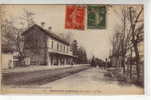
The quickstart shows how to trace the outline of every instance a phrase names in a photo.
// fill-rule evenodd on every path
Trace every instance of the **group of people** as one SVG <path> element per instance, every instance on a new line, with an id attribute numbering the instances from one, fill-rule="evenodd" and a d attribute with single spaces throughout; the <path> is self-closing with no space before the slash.
<path id="1" fill-rule="evenodd" d="M 109 65 L 107 60 L 106 58 L 105 62 L 100 61 L 96 59 L 93 59 L 91 62 L 91 66 L 104 69 L 108 67 L 109 67 Z"/>

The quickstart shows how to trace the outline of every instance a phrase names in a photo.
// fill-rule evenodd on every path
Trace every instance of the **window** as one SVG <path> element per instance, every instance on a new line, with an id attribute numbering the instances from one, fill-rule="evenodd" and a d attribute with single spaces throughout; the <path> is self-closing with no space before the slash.
<path id="1" fill-rule="evenodd" d="M 65 53 L 66 51 L 66 44 L 65 46 Z"/>
<path id="2" fill-rule="evenodd" d="M 67 54 L 68 52 L 68 45 L 67 47 Z"/>
<path id="3" fill-rule="evenodd" d="M 64 53 L 65 51 L 65 44 L 64 46 Z"/>
<path id="4" fill-rule="evenodd" d="M 62 51 L 62 44 L 60 44 L 60 51 Z"/>
<path id="5" fill-rule="evenodd" d="M 52 41 L 51 48 L 53 48 L 53 39 Z"/>
<path id="6" fill-rule="evenodd" d="M 57 50 L 59 50 L 59 43 L 57 43 Z"/>

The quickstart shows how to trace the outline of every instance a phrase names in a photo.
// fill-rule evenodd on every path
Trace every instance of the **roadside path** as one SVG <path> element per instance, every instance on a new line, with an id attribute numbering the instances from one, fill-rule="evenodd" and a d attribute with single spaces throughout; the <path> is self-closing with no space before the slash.
<path id="1" fill-rule="evenodd" d="M 118 81 L 112 80 L 104 76 L 104 75 L 106 72 L 106 71 L 99 68 L 90 68 L 90 69 L 82 71 L 78 73 L 63 78 L 47 84 L 42 85 L 39 87 L 47 88 L 53 90 L 65 90 L 70 91 L 70 90 L 90 92 L 99 92 L 101 94 L 142 94 L 143 92 L 143 88 L 138 87 L 134 85 L 126 84 L 120 84 Z"/>

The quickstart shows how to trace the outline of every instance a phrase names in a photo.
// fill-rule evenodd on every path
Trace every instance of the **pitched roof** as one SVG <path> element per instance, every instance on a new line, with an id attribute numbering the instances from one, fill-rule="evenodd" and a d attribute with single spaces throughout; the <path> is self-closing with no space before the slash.
<path id="1" fill-rule="evenodd" d="M 59 41 L 65 44 L 69 45 L 69 42 L 68 42 L 64 39 L 60 37 L 54 33 L 48 31 L 44 29 L 40 26 L 36 24 L 35 24 L 22 33 L 22 35 L 24 35 L 28 33 L 29 31 L 35 27 L 39 28 L 40 30 L 44 32 L 44 33 L 50 37 Z"/>

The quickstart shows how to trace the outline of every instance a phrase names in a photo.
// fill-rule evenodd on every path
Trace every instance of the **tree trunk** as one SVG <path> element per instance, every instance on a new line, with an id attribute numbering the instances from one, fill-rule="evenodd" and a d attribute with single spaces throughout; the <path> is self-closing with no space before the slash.
<path id="1" fill-rule="evenodd" d="M 130 79 L 132 79 L 132 64 L 130 64 Z"/>
<path id="2" fill-rule="evenodd" d="M 143 9 L 144 8 L 141 9 L 136 18 L 135 23 L 133 23 L 132 14 L 131 8 L 129 9 L 130 15 L 130 19 L 132 31 L 132 41 L 135 53 L 136 61 L 136 66 L 137 76 L 137 80 L 139 83 L 140 75 L 140 69 L 139 62 L 140 58 L 138 49 L 137 40 L 136 38 L 135 40 L 135 30 L 136 24 L 141 13 L 142 13 Z"/>
<path id="3" fill-rule="evenodd" d="M 132 49 L 131 47 L 131 51 L 130 62 L 130 79 L 132 79 Z"/>
<path id="4" fill-rule="evenodd" d="M 136 66 L 137 76 L 137 80 L 139 83 L 140 75 L 140 69 L 139 62 L 140 58 L 138 49 L 137 44 L 135 41 L 134 45 L 134 49 L 136 57 Z"/>
<path id="5" fill-rule="evenodd" d="M 123 55 L 122 60 L 123 73 L 127 72 L 126 71 L 125 66 L 125 57 Z"/>

